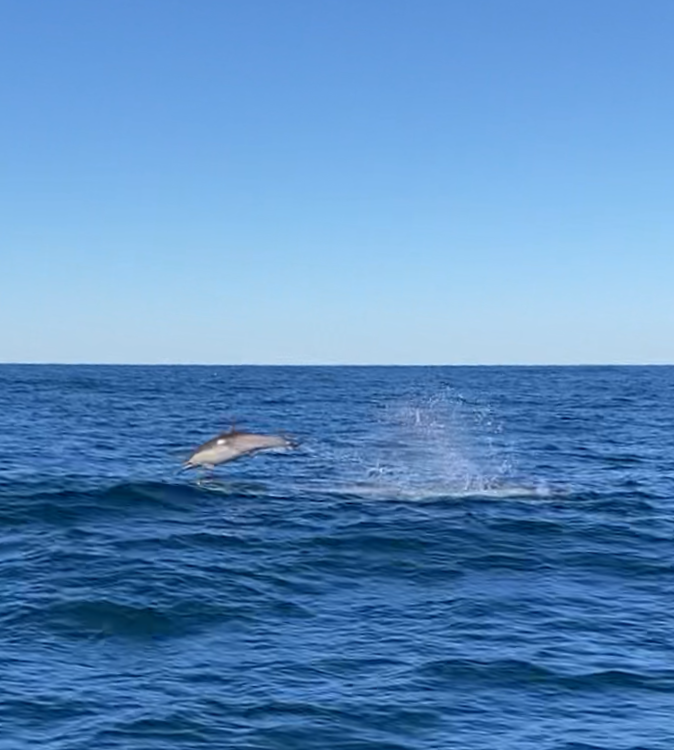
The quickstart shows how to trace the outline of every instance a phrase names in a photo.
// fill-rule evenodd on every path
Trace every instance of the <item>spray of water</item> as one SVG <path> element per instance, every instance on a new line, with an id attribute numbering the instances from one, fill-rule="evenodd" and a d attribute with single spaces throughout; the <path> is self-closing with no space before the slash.
<path id="1" fill-rule="evenodd" d="M 447 389 L 439 394 L 388 404 L 380 409 L 372 431 L 354 458 L 362 473 L 361 490 L 369 487 L 409 495 L 468 494 L 488 494 L 505 487 L 512 475 L 512 464 L 509 448 L 504 438 L 502 427 L 488 406 L 469 402 L 453 389 Z"/>

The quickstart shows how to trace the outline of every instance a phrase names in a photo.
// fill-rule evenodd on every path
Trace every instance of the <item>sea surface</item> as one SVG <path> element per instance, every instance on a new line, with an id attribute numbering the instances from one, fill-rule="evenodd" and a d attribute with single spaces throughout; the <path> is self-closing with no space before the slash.
<path id="1" fill-rule="evenodd" d="M 265 750 L 673 750 L 674 739 L 674 367 L 321 367 L 41 366 L 4 365 L 0 367 L 0 750 L 190 750 L 194 748 Z M 300 444 L 292 452 L 254 456 L 220 467 L 209 478 L 176 471 L 191 448 L 229 427 L 232 419 L 249 430 L 290 433 Z"/>

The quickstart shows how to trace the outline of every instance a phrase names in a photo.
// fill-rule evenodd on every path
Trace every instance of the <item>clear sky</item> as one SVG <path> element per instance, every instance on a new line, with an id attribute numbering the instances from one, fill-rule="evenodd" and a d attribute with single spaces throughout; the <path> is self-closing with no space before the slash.
<path id="1" fill-rule="evenodd" d="M 333 363 L 674 363 L 674 1 L 660 0 L 0 0 L 0 362 Z"/>

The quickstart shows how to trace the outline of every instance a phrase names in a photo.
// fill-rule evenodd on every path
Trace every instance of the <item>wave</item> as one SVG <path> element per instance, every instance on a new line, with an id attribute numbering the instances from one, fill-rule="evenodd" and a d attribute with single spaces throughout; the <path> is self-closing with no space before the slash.
<path id="1" fill-rule="evenodd" d="M 551 685 L 557 689 L 603 691 L 621 687 L 656 691 L 671 692 L 674 688 L 674 670 L 655 670 L 649 674 L 618 669 L 600 670 L 576 674 L 568 674 L 528 661 L 513 659 L 505 659 L 490 661 L 478 661 L 466 659 L 442 659 L 423 665 L 415 670 L 417 677 L 434 682 L 443 682 L 447 680 L 487 685 L 492 684 L 496 687 L 526 685 L 531 687 Z"/>
<path id="2" fill-rule="evenodd" d="M 189 480 L 103 482 L 100 478 L 97 486 L 89 476 L 80 482 L 72 478 L 66 482 L 5 483 L 0 489 L 0 526 L 5 528 L 36 523 L 51 525 L 72 525 L 87 518 L 99 516 L 123 518 L 129 514 L 182 513 L 211 503 L 245 501 L 301 503 L 385 502 L 426 504 L 471 501 L 519 503 L 567 503 L 599 513 L 619 516 L 649 513 L 655 509 L 653 498 L 646 493 L 620 495 L 613 492 L 600 493 L 547 484 L 507 483 L 467 487 L 453 483 L 399 483 L 383 480 L 340 481 L 336 478 L 330 479 L 272 480 L 259 481 L 245 478 Z"/>
<path id="3" fill-rule="evenodd" d="M 204 493 L 192 485 L 158 482 L 131 482 L 115 483 L 105 486 L 92 486 L 91 478 L 85 478 L 81 481 L 18 483 L 4 486 L 0 492 L 0 526 L 11 526 L 36 523 L 51 525 L 71 525 L 92 515 L 123 516 L 131 509 L 143 509 L 147 512 L 153 507 L 184 507 Z"/>

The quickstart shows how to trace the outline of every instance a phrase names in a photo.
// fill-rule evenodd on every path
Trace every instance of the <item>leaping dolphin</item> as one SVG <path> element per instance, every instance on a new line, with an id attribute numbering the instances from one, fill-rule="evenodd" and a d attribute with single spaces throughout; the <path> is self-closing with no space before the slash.
<path id="1" fill-rule="evenodd" d="M 283 436 L 259 434 L 237 431 L 233 425 L 230 430 L 217 436 L 197 447 L 183 464 L 182 470 L 200 467 L 211 471 L 216 465 L 235 460 L 243 456 L 255 454 L 262 451 L 274 449 L 287 449 L 296 446 L 289 438 Z"/>

